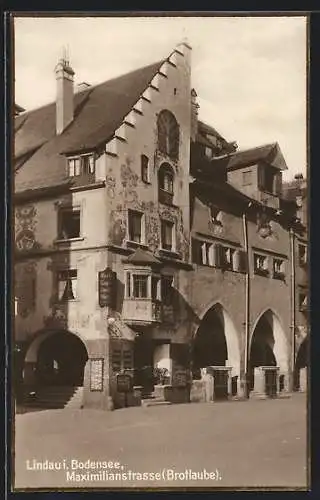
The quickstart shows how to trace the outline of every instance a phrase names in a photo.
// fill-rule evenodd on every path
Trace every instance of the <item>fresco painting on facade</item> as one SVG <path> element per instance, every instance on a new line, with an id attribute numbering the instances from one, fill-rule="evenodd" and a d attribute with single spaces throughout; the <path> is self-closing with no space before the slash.
<path id="1" fill-rule="evenodd" d="M 68 60 L 61 59 L 56 103 L 16 116 L 18 152 L 29 147 L 29 123 L 44 142 L 15 173 L 16 206 L 16 237 L 15 292 L 18 306 L 15 337 L 26 344 L 24 361 L 19 365 L 21 384 L 40 392 L 37 404 L 56 404 L 55 400 L 47 401 L 54 387 L 84 387 L 81 406 L 108 409 L 140 404 L 149 398 L 168 399 L 172 402 L 209 401 L 260 396 L 271 397 L 305 387 L 307 333 L 298 343 L 293 333 L 307 328 L 306 310 L 295 286 L 306 287 L 306 265 L 302 260 L 301 244 L 307 245 L 306 222 L 297 216 L 303 202 L 301 182 L 286 190 L 281 173 L 288 168 L 277 143 L 240 151 L 234 141 L 229 142 L 212 127 L 199 120 L 196 91 L 191 88 L 191 46 L 184 42 L 161 61 L 77 93 L 72 92 L 74 73 Z M 114 278 L 113 287 L 107 289 L 115 301 L 101 301 L 101 275 L 108 270 Z M 117 383 L 118 376 L 130 376 L 132 380 L 125 400 Z M 56 110 L 56 123 L 48 130 L 41 131 L 41 124 Z M 291 232 L 296 236 L 296 252 L 290 256 Z M 60 110 L 65 110 L 70 119 L 66 124 Z M 53 191 L 66 182 L 66 192 Z M 46 252 L 30 260 L 33 251 Z M 289 354 L 295 348 L 296 365 Z"/>

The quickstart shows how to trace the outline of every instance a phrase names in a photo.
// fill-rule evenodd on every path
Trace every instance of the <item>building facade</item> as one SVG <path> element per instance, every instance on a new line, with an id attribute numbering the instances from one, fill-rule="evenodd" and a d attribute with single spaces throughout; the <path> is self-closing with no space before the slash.
<path id="1" fill-rule="evenodd" d="M 287 167 L 278 145 L 272 144 L 241 152 L 214 129 L 198 119 L 197 95 L 191 84 L 191 47 L 184 41 L 165 60 L 99 85 L 74 88 L 74 72 L 66 59 L 60 60 L 56 68 L 57 102 L 17 116 L 15 120 L 15 293 L 17 308 L 15 323 L 16 369 L 17 387 L 49 394 L 51 388 L 81 388 L 79 399 L 84 407 L 111 408 L 139 403 L 141 395 L 149 395 L 160 381 L 166 397 L 177 401 L 210 399 L 215 395 L 240 396 L 273 390 L 288 391 L 292 389 L 296 355 L 295 292 L 296 253 L 292 251 L 292 235 L 301 231 L 296 212 L 296 202 L 282 197 L 282 173 Z M 213 383 L 212 395 L 206 394 Z"/>

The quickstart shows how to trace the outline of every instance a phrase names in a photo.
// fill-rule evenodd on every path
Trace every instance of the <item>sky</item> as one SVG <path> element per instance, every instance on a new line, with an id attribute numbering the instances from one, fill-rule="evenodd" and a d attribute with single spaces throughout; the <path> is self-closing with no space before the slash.
<path id="1" fill-rule="evenodd" d="M 55 83 L 54 68 L 66 45 L 68 50 L 70 62 L 75 72 L 75 83 L 87 82 L 93 85 L 165 58 L 182 39 L 187 38 L 192 47 L 192 85 L 196 90 L 200 107 L 198 117 L 215 128 L 229 141 L 236 141 L 240 150 L 277 141 L 289 167 L 283 178 L 290 179 L 297 173 L 306 173 L 306 57 L 307 53 L 306 18 L 302 16 L 230 17 L 62 17 L 51 18 L 35 17 L 17 17 L 14 22 L 15 52 L 15 102 L 28 110 L 38 107 L 55 99 Z"/>

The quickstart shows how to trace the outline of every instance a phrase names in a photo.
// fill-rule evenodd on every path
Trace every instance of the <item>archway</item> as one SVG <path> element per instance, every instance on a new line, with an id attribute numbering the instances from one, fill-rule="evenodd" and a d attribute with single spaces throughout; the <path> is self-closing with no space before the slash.
<path id="1" fill-rule="evenodd" d="M 307 336 L 302 342 L 297 353 L 295 368 L 294 374 L 295 374 L 294 386 L 295 390 L 306 390 L 306 383 L 308 364 L 309 339 Z"/>
<path id="2" fill-rule="evenodd" d="M 240 375 L 240 351 L 238 334 L 230 317 L 221 304 L 217 303 L 206 312 L 199 326 L 193 341 L 193 378 L 201 378 L 201 369 L 210 366 L 226 366 L 231 367 L 232 387 L 232 391 L 235 395 L 237 391 L 237 379 Z"/>
<path id="3" fill-rule="evenodd" d="M 55 331 L 51 332 L 46 332 L 37 336 L 30 345 L 25 357 L 24 370 L 24 384 L 31 384 L 39 386 L 59 385 L 68 386 L 82 386 L 83 382 L 85 365 L 88 359 L 88 354 L 85 346 L 81 339 L 76 335 L 67 331 Z"/>
<path id="4" fill-rule="evenodd" d="M 288 377 L 288 347 L 284 331 L 279 320 L 275 314 L 269 309 L 262 314 L 258 320 L 254 328 L 251 340 L 250 354 L 249 359 L 249 390 L 253 390 L 254 386 L 254 369 L 261 366 L 272 367 L 279 367 L 280 371 L 280 390 L 283 390 L 286 382 L 285 377 Z"/>

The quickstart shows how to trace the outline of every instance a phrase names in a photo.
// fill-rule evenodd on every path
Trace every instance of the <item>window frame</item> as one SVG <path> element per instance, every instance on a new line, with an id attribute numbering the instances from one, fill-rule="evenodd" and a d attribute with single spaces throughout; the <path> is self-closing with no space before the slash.
<path id="1" fill-rule="evenodd" d="M 252 169 L 248 170 L 246 170 L 242 172 L 242 184 L 244 187 L 252 185 Z M 249 180 L 246 180 L 246 173 L 249 177 Z"/>
<path id="2" fill-rule="evenodd" d="M 161 250 L 174 253 L 176 249 L 175 236 L 175 224 L 173 221 L 166 219 L 162 219 L 161 217 L 160 222 L 160 234 Z M 171 244 L 170 248 L 166 248 L 169 246 L 164 240 L 165 240 L 164 235 L 165 227 L 170 228 L 171 232 Z"/>
<path id="3" fill-rule="evenodd" d="M 169 163 L 165 162 L 160 165 L 158 172 L 158 194 L 159 202 L 165 204 L 169 205 L 173 205 L 174 196 L 175 194 L 175 176 L 174 171 L 172 167 Z"/>
<path id="4" fill-rule="evenodd" d="M 70 157 L 68 159 L 68 177 L 79 177 L 83 176 L 94 175 L 96 170 L 96 157 L 95 153 L 86 153 L 81 155 Z M 88 163 L 86 166 L 86 161 Z"/>
<path id="5" fill-rule="evenodd" d="M 273 260 L 273 278 L 276 279 L 284 281 L 285 279 L 285 260 L 281 258 L 277 257 L 274 257 Z M 280 262 L 280 268 L 278 269 L 276 269 L 276 265 L 279 264 Z"/>
<path id="6" fill-rule="evenodd" d="M 136 245 L 145 245 L 145 215 L 144 213 L 137 210 L 132 209 L 128 209 L 127 218 L 127 241 L 128 241 L 135 244 Z M 131 232 L 134 228 L 132 224 L 133 224 L 131 217 L 134 217 L 135 215 L 139 215 L 140 219 L 140 240 L 138 241 L 137 242 L 134 238 L 134 234 Z"/>
<path id="7" fill-rule="evenodd" d="M 268 277 L 270 273 L 269 268 L 269 259 L 267 255 L 262 254 L 255 252 L 254 251 L 253 258 L 254 270 L 254 274 L 262 276 Z M 258 265 L 258 259 L 263 259 L 264 264 L 262 266 Z"/>
<path id="8" fill-rule="evenodd" d="M 160 152 L 175 161 L 179 161 L 180 145 L 180 128 L 177 120 L 174 114 L 170 111 L 166 109 L 162 109 L 158 115 L 157 122 L 157 146 Z"/>
<path id="9" fill-rule="evenodd" d="M 298 246 L 298 262 L 300 267 L 304 267 L 307 265 L 308 261 L 308 249 L 306 244 L 304 243 L 300 243 L 299 241 Z M 303 248 L 304 250 L 304 252 L 302 256 L 300 250 L 302 248 Z"/>
<path id="10" fill-rule="evenodd" d="M 57 241 L 63 241 L 61 242 L 70 241 L 76 241 L 82 239 L 82 212 L 81 207 L 77 206 L 72 207 L 70 206 L 63 206 L 59 208 L 58 215 L 58 236 Z M 65 237 L 63 235 L 63 218 L 67 213 L 72 214 L 78 214 L 79 218 L 79 230 L 77 236 Z"/>

